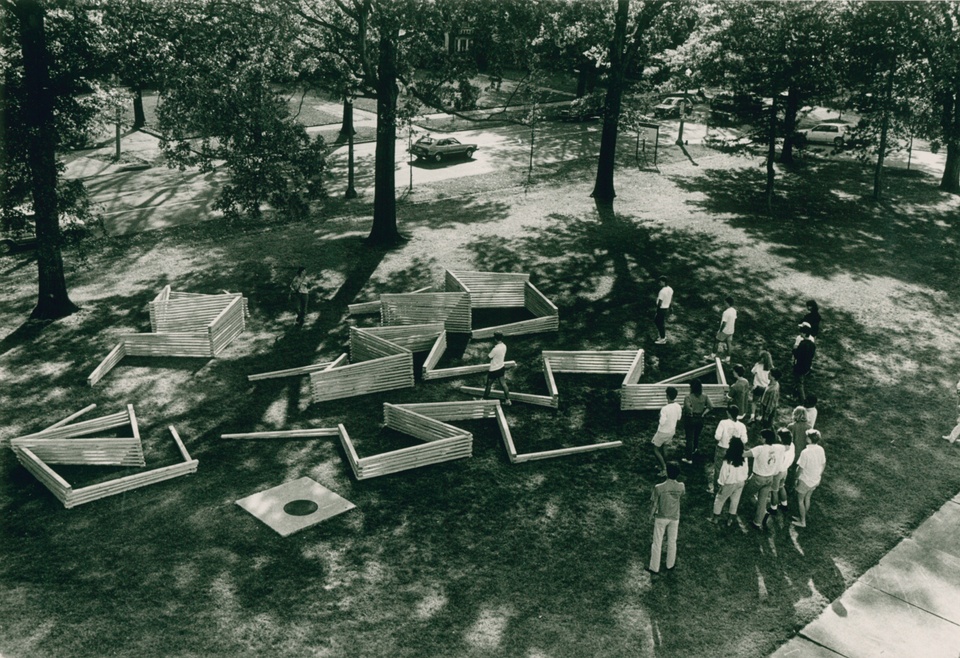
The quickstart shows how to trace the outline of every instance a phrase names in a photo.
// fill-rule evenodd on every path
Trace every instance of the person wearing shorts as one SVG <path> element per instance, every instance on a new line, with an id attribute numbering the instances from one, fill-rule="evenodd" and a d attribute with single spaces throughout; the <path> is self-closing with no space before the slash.
<path id="1" fill-rule="evenodd" d="M 737 312 L 733 305 L 734 301 L 732 296 L 727 296 L 725 299 L 727 306 L 722 315 L 719 329 L 716 335 L 716 348 L 714 353 L 707 355 L 707 359 L 713 359 L 722 354 L 723 361 L 729 363 L 731 359 Z"/>
<path id="2" fill-rule="evenodd" d="M 504 393 L 504 405 L 510 406 L 512 403 L 509 397 L 509 390 L 506 384 L 505 377 L 505 366 L 506 346 L 503 341 L 504 335 L 499 331 L 494 333 L 495 345 L 489 354 L 490 362 L 483 399 L 489 399 L 492 385 L 496 380 Z"/>
<path id="3" fill-rule="evenodd" d="M 806 432 L 808 444 L 801 454 L 798 460 L 796 491 L 799 514 L 798 518 L 793 519 L 792 524 L 797 527 L 806 528 L 806 517 L 809 510 L 813 491 L 819 486 L 826 463 L 825 452 L 819 444 L 821 437 L 820 431 L 811 429 Z"/>
<path id="4" fill-rule="evenodd" d="M 663 452 L 664 448 L 675 436 L 677 424 L 683 413 L 681 405 L 676 402 L 678 391 L 675 387 L 669 385 L 666 389 L 667 404 L 661 408 L 657 431 L 651 441 L 655 455 L 659 463 L 660 470 L 658 474 L 662 477 L 666 476 L 666 463 Z"/>

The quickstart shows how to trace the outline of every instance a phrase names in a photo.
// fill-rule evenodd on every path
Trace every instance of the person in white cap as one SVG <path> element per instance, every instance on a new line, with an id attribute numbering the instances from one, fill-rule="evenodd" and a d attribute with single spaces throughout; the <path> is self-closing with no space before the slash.
<path id="1" fill-rule="evenodd" d="M 947 440 L 951 443 L 955 443 L 960 437 L 960 381 L 958 381 L 956 389 L 957 395 L 957 409 L 958 413 L 957 424 L 949 434 L 942 437 L 943 439 Z"/>

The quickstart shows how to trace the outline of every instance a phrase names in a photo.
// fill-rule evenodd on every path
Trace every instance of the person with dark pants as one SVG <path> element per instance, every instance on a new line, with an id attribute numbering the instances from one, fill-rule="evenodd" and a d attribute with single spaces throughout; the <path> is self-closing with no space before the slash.
<path id="1" fill-rule="evenodd" d="M 505 381 L 505 359 L 507 347 L 503 341 L 504 335 L 499 331 L 494 333 L 495 345 L 488 356 L 491 359 L 484 392 L 483 399 L 488 399 L 490 394 L 493 381 L 497 381 L 504 394 L 504 405 L 510 406 L 512 403 L 509 397 L 509 390 Z"/>
<path id="2" fill-rule="evenodd" d="M 800 338 L 793 350 L 793 371 L 795 379 L 799 387 L 801 400 L 806 397 L 804 385 L 805 377 L 810 373 L 816 350 L 816 344 L 811 336 L 811 326 L 806 322 L 800 324 Z"/>
<path id="3" fill-rule="evenodd" d="M 304 323 L 306 314 L 309 295 L 309 287 L 307 283 L 307 276 L 305 272 L 305 267 L 301 266 L 298 270 L 290 285 L 291 290 L 297 297 L 297 310 L 296 327 L 302 327 Z"/>
<path id="4" fill-rule="evenodd" d="M 702 383 L 697 377 L 690 382 L 690 393 L 684 398 L 683 407 L 683 415 L 686 440 L 686 454 L 682 461 L 692 465 L 694 457 L 698 450 L 700 437 L 703 430 L 705 418 L 712 408 L 712 404 L 709 398 L 703 392 Z"/>
<path id="5" fill-rule="evenodd" d="M 666 344 L 665 322 L 672 301 L 673 293 L 673 289 L 668 285 L 665 276 L 660 276 L 659 281 L 661 287 L 657 298 L 654 322 L 658 332 L 658 339 L 654 342 L 657 344 Z"/>
<path id="6" fill-rule="evenodd" d="M 745 485 L 743 495 L 749 499 L 755 493 L 757 497 L 755 514 L 752 523 L 757 530 L 762 530 L 768 515 L 768 503 L 771 498 L 774 475 L 779 472 L 783 446 L 778 443 L 776 434 L 773 429 L 765 428 L 760 432 L 764 443 L 744 453 L 746 457 L 753 459 L 753 473 Z"/>

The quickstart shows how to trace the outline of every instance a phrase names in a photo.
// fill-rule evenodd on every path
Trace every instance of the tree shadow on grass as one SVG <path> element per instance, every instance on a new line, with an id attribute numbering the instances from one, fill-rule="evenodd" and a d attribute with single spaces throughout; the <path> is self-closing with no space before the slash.
<path id="1" fill-rule="evenodd" d="M 932 177 L 887 177 L 883 200 L 879 204 L 871 201 L 872 183 L 868 172 L 854 162 L 832 162 L 797 167 L 788 175 L 778 177 L 775 215 L 766 214 L 763 197 L 763 171 L 753 168 L 707 170 L 695 176 L 673 176 L 672 181 L 685 191 L 698 195 L 688 203 L 715 215 L 756 239 L 771 244 L 773 253 L 787 258 L 791 268 L 826 278 L 842 273 L 858 276 L 893 277 L 910 284 L 933 287 L 956 294 L 960 287 L 960 202 L 956 196 L 938 190 Z"/>

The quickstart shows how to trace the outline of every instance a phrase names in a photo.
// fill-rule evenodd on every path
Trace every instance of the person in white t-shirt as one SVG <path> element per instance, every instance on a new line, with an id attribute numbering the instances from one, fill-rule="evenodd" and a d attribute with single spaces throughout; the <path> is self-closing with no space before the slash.
<path id="1" fill-rule="evenodd" d="M 682 406 L 676 402 L 678 391 L 674 386 L 668 386 L 666 390 L 667 404 L 660 411 L 659 422 L 657 430 L 651 441 L 655 455 L 660 465 L 659 476 L 664 477 L 667 471 L 663 451 L 675 435 L 677 424 L 682 415 Z"/>
<path id="2" fill-rule="evenodd" d="M 665 276 L 660 276 L 659 281 L 661 288 L 656 299 L 656 311 L 654 321 L 656 327 L 658 331 L 659 338 L 655 340 L 655 344 L 666 344 L 665 321 L 672 303 L 673 293 L 673 289 L 668 285 Z"/>
<path id="3" fill-rule="evenodd" d="M 727 409 L 727 417 L 719 422 L 715 434 L 715 438 L 717 442 L 713 464 L 713 472 L 709 480 L 708 492 L 712 494 L 715 490 L 715 485 L 719 486 L 718 480 L 725 454 L 729 447 L 731 438 L 739 438 L 743 444 L 747 444 L 747 430 L 746 425 L 738 420 L 740 409 L 735 405 L 729 405 Z"/>
<path id="4" fill-rule="evenodd" d="M 795 518 L 792 522 L 793 525 L 801 528 L 806 527 L 806 516 L 809 510 L 813 491 L 819 486 L 826 463 L 825 452 L 819 444 L 821 437 L 820 431 L 811 429 L 806 432 L 808 444 L 801 454 L 798 460 L 796 491 L 799 514 L 799 518 Z"/>
<path id="5" fill-rule="evenodd" d="M 718 523 L 726 501 L 730 500 L 727 526 L 732 524 L 736 519 L 739 503 L 745 483 L 749 474 L 749 469 L 745 455 L 744 445 L 738 436 L 732 436 L 729 440 L 729 446 L 725 453 L 718 476 L 719 488 L 714 502 L 712 522 Z"/>
<path id="6" fill-rule="evenodd" d="M 784 450 L 782 454 L 778 474 L 774 476 L 769 510 L 769 514 L 774 514 L 779 510 L 784 512 L 788 511 L 788 500 L 786 488 L 788 474 L 788 470 L 792 465 L 795 459 L 795 447 L 793 441 L 793 433 L 790 429 L 783 427 L 777 431 L 779 440 Z"/>
<path id="7" fill-rule="evenodd" d="M 745 487 L 744 493 L 748 499 L 756 492 L 757 498 L 756 509 L 753 522 L 753 526 L 758 530 L 763 530 L 767 517 L 767 505 L 772 493 L 773 478 L 779 471 L 780 462 L 783 455 L 783 446 L 778 443 L 776 435 L 772 429 L 764 428 L 761 433 L 764 443 L 744 452 L 745 456 L 753 460 L 753 472 Z"/>
<path id="8" fill-rule="evenodd" d="M 495 345 L 489 354 L 490 363 L 483 399 L 489 399 L 492 385 L 494 381 L 497 381 L 504 394 L 504 405 L 508 406 L 512 404 L 509 395 L 509 390 L 506 384 L 505 377 L 505 359 L 507 348 L 503 341 L 504 335 L 499 331 L 494 333 Z"/>
<path id="9" fill-rule="evenodd" d="M 718 355 L 722 355 L 723 361 L 729 363 L 731 359 L 737 312 L 733 305 L 734 301 L 730 295 L 725 298 L 727 306 L 722 315 L 719 329 L 716 335 L 716 345 L 715 352 L 707 356 L 708 359 L 714 359 Z"/>

